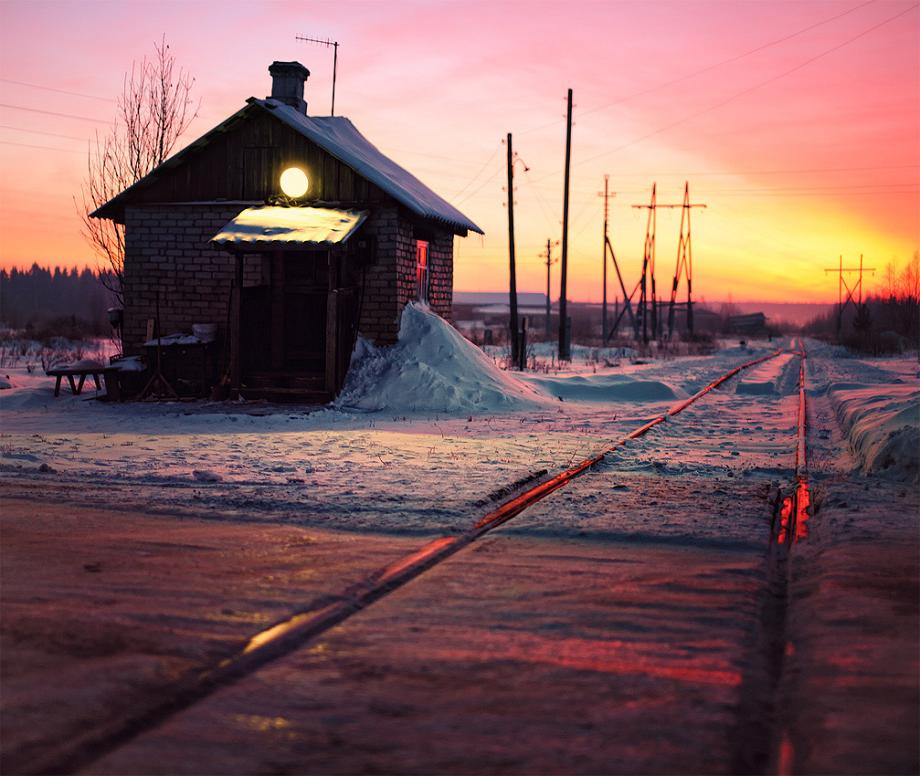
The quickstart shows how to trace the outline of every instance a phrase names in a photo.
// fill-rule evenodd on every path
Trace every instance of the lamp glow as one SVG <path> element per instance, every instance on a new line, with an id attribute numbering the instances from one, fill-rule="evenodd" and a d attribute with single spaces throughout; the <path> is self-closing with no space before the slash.
<path id="1" fill-rule="evenodd" d="M 280 177 L 280 185 L 283 193 L 287 196 L 294 199 L 299 198 L 305 195 L 309 186 L 309 181 L 304 171 L 296 167 L 291 167 L 283 171 Z"/>

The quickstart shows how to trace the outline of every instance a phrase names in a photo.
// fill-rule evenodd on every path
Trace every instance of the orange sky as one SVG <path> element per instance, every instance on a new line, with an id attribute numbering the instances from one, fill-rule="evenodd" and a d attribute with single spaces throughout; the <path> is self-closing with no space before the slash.
<path id="1" fill-rule="evenodd" d="M 202 108 L 185 139 L 190 141 L 239 108 L 249 95 L 265 96 L 271 88 L 266 66 L 274 59 L 298 59 L 312 70 L 306 93 L 311 114 L 328 113 L 331 52 L 294 40 L 297 33 L 340 40 L 337 113 L 351 117 L 365 135 L 486 229 L 486 236 L 457 240 L 455 286 L 458 290 L 502 290 L 508 281 L 503 138 L 509 130 L 529 173 L 518 167 L 516 199 L 519 290 L 545 291 L 545 269 L 539 256 L 547 238 L 560 239 L 565 88 L 575 89 L 569 297 L 599 301 L 603 174 L 611 175 L 613 241 L 630 287 L 638 276 L 646 214 L 629 206 L 646 201 L 653 180 L 658 182 L 659 202 L 678 202 L 687 178 L 693 199 L 709 206 L 693 214 L 695 293 L 698 298 L 779 301 L 835 301 L 837 281 L 823 272 L 840 254 L 880 268 L 893 259 L 904 263 L 917 248 L 920 199 L 920 19 L 915 0 L 853 0 L 849 2 L 417 2 L 6 2 L 0 8 L 0 266 L 95 263 L 81 236 L 72 198 L 80 189 L 88 138 L 108 125 L 124 73 L 164 32 L 181 64 L 194 74 Z M 680 211 L 660 211 L 658 222 L 658 282 L 667 292 L 674 269 Z"/>

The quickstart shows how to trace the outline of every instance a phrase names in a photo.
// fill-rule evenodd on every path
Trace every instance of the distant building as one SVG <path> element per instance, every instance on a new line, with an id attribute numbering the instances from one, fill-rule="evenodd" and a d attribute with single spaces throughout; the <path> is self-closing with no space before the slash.
<path id="1" fill-rule="evenodd" d="M 309 116 L 303 95 L 309 71 L 298 62 L 275 62 L 271 65 L 272 97 L 247 99 L 247 105 L 91 214 L 126 225 L 123 344 L 127 353 L 142 352 L 157 319 L 160 333 L 191 332 L 194 324 L 217 324 L 218 340 L 215 372 L 243 397 L 289 395 L 320 400 L 331 398 L 342 385 L 357 332 L 377 343 L 395 342 L 402 306 L 414 299 L 426 300 L 439 315 L 451 317 L 454 237 L 483 230 L 370 143 L 346 117 Z M 291 179 L 286 193 L 282 188 L 282 175 Z"/>
<path id="2" fill-rule="evenodd" d="M 729 316 L 727 323 L 729 330 L 733 333 L 751 335 L 762 334 L 767 331 L 766 317 L 764 313 L 760 312 L 755 313 Z"/>

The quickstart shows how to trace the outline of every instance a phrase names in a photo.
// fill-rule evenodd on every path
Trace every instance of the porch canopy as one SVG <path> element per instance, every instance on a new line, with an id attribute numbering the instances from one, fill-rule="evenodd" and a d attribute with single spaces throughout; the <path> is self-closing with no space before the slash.
<path id="1" fill-rule="evenodd" d="M 231 250 L 299 248 L 307 244 L 321 246 L 331 246 L 343 244 L 357 231 L 367 218 L 367 211 L 346 210 L 318 207 L 295 207 L 265 206 L 246 209 L 228 223 L 211 239 L 211 243 Z"/>

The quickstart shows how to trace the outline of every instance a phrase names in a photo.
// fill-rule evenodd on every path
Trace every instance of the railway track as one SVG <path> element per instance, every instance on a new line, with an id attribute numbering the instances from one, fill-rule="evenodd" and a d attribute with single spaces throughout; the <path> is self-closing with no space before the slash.
<path id="1" fill-rule="evenodd" d="M 692 396 L 651 419 L 604 449 L 557 474 L 534 485 L 491 510 L 464 532 L 438 538 L 348 587 L 331 603 L 321 609 L 298 612 L 253 636 L 237 653 L 202 671 L 189 676 L 171 688 L 167 695 L 131 716 L 94 729 L 52 752 L 44 759 L 19 766 L 22 772 L 45 773 L 71 772 L 81 769 L 214 693 L 299 648 L 440 563 L 591 470 L 619 448 L 679 414 L 733 377 L 784 352 L 780 350 L 737 366 L 710 383 Z M 809 502 L 805 442 L 805 353 L 801 342 L 797 354 L 800 358 L 798 426 L 796 441 L 795 488 L 783 501 L 775 534 L 776 543 L 787 547 L 805 535 Z"/>
<path id="2" fill-rule="evenodd" d="M 811 503 L 811 497 L 808 477 L 806 436 L 807 422 L 806 385 L 806 355 L 804 344 L 800 339 L 797 354 L 800 360 L 799 367 L 797 425 L 795 453 L 795 464 L 794 483 L 788 495 L 777 498 L 777 509 L 774 515 L 774 524 L 773 537 L 778 545 L 784 545 L 789 548 L 808 535 L 808 510 Z"/>

